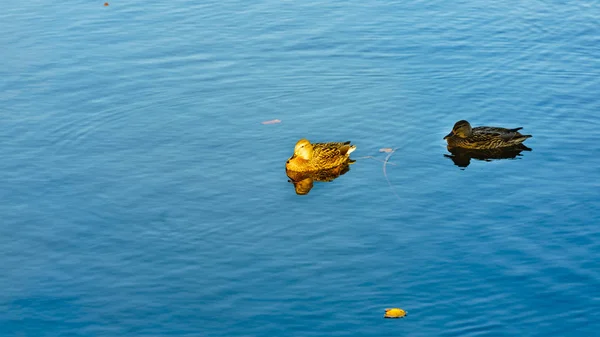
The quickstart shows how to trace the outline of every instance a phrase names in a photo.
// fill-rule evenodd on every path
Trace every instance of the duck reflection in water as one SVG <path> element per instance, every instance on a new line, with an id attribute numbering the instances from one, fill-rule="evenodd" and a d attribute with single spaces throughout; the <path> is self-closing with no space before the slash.
<path id="1" fill-rule="evenodd" d="M 350 169 L 350 164 L 354 163 L 354 160 L 348 160 L 347 162 L 336 167 L 325 170 L 323 170 L 312 172 L 298 172 L 286 170 L 286 173 L 289 178 L 288 182 L 292 183 L 294 186 L 296 194 L 301 195 L 307 195 L 313 187 L 315 181 L 320 182 L 330 182 L 349 171 Z"/>
<path id="2" fill-rule="evenodd" d="M 466 168 L 470 163 L 471 159 L 475 159 L 485 161 L 490 161 L 504 159 L 516 159 L 521 156 L 522 156 L 521 151 L 531 151 L 532 149 L 522 144 L 517 144 L 519 145 L 509 147 L 490 149 L 483 150 L 479 149 L 469 149 L 448 147 L 448 151 L 452 154 L 444 154 L 444 156 L 451 159 L 455 165 L 462 168 Z"/>

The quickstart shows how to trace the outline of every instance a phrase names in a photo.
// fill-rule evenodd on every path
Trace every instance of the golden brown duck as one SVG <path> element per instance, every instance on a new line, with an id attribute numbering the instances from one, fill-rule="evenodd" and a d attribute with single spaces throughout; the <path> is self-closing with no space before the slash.
<path id="1" fill-rule="evenodd" d="M 530 135 L 524 135 L 518 132 L 522 127 L 510 129 L 504 128 L 483 126 L 472 128 L 469 122 L 465 120 L 456 122 L 451 132 L 443 138 L 447 141 L 448 148 L 483 149 L 491 149 L 515 146 L 520 144 L 528 138 L 533 137 Z"/>
<path id="2" fill-rule="evenodd" d="M 295 144 L 294 153 L 286 162 L 286 170 L 298 172 L 313 172 L 333 168 L 346 163 L 350 160 L 349 156 L 357 147 L 353 145 L 350 145 L 351 141 L 343 142 L 315 143 L 311 143 L 306 139 L 301 139 Z"/>

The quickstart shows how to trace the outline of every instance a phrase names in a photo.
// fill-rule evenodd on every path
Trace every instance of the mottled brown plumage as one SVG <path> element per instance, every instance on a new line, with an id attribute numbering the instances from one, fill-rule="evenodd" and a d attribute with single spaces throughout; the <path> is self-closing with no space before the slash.
<path id="1" fill-rule="evenodd" d="M 472 128 L 470 124 L 466 120 L 462 120 L 455 123 L 452 131 L 443 138 L 447 140 L 448 148 L 483 149 L 489 149 L 509 147 L 519 145 L 532 135 L 524 135 L 518 132 L 522 127 L 511 129 L 496 127 L 483 126 Z"/>
<path id="2" fill-rule="evenodd" d="M 312 172 L 329 169 L 343 164 L 349 162 L 349 155 L 357 148 L 353 145 L 350 145 L 350 141 L 344 142 L 317 143 L 311 144 L 307 139 L 300 139 L 297 143 L 295 147 L 293 156 L 288 159 L 286 163 L 286 170 L 298 172 Z"/>

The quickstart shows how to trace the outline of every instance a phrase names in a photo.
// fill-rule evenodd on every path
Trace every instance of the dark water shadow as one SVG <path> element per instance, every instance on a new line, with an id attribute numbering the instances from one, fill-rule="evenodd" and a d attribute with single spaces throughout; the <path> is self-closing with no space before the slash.
<path id="1" fill-rule="evenodd" d="M 350 165 L 356 161 L 352 160 L 352 161 L 330 169 L 313 172 L 295 172 L 286 170 L 286 173 L 289 179 L 288 182 L 292 183 L 294 186 L 296 194 L 301 195 L 307 195 L 313 187 L 315 182 L 330 182 L 350 171 Z"/>
<path id="2" fill-rule="evenodd" d="M 463 169 L 467 167 L 471 163 L 471 159 L 474 159 L 489 162 L 494 160 L 509 159 L 517 159 L 522 156 L 521 152 L 526 151 L 532 151 L 532 149 L 520 143 L 519 145 L 511 147 L 495 149 L 480 150 L 456 148 L 448 148 L 448 151 L 452 154 L 444 154 L 444 157 L 450 158 L 454 163 L 457 166 Z"/>

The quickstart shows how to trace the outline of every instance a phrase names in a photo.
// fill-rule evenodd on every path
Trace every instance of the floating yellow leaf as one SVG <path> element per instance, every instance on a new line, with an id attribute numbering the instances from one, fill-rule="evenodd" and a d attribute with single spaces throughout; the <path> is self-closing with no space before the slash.
<path id="1" fill-rule="evenodd" d="M 396 308 L 386 308 L 384 318 L 401 318 L 405 316 L 406 316 L 406 311 L 402 309 Z"/>

